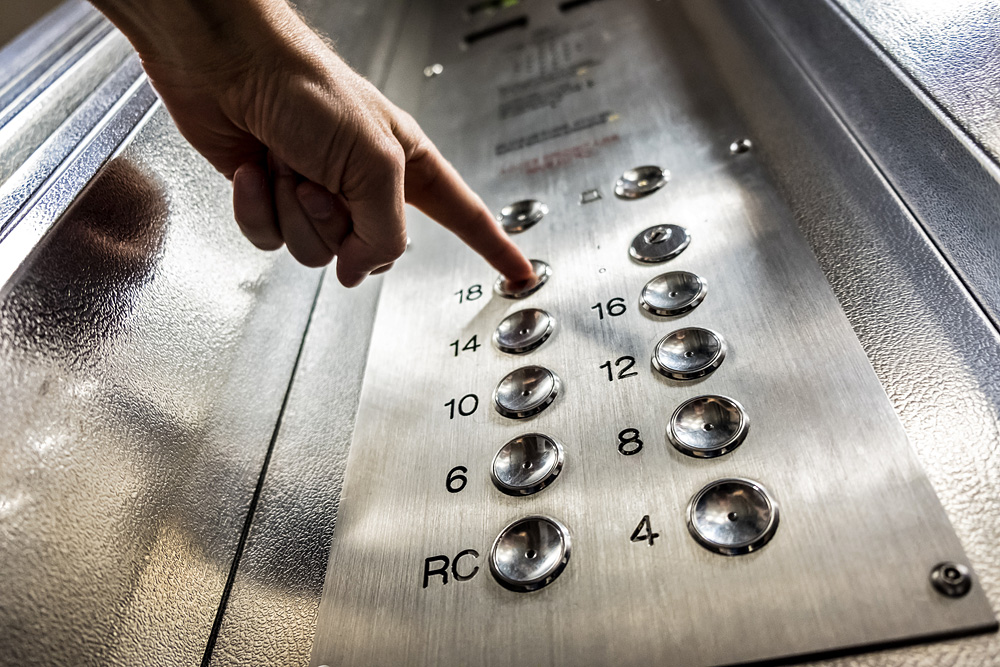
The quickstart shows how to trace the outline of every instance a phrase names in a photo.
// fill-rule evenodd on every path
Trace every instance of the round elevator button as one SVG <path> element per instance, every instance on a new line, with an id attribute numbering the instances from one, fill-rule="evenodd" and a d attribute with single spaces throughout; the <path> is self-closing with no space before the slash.
<path id="1" fill-rule="evenodd" d="M 530 199 L 515 202 L 503 207 L 496 218 L 506 232 L 511 233 L 521 232 L 529 228 L 541 220 L 548 211 L 548 207 L 542 202 Z"/>
<path id="2" fill-rule="evenodd" d="M 563 448 L 560 443 L 548 436 L 536 432 L 517 437 L 507 443 L 497 452 L 492 465 L 492 481 L 499 490 L 509 495 L 529 495 L 540 491 L 553 482 L 561 471 L 564 460 Z"/>
<path id="3" fill-rule="evenodd" d="M 492 545 L 489 562 L 492 575 L 505 588 L 518 592 L 528 592 L 540 589 L 555 580 L 564 569 L 570 557 L 571 539 L 567 528 L 557 520 L 543 516 L 530 516 L 513 522 L 503 529 Z"/>
<path id="4" fill-rule="evenodd" d="M 501 297 L 512 299 L 524 298 L 538 291 L 547 281 L 551 274 L 551 268 L 544 261 L 532 259 L 531 263 L 535 273 L 535 279 L 526 281 L 512 281 L 502 275 L 498 277 L 494 285 L 494 291 Z"/>
<path id="5" fill-rule="evenodd" d="M 494 392 L 494 405 L 497 412 L 506 417 L 514 419 L 521 419 L 533 416 L 541 412 L 553 402 L 560 392 L 561 383 L 558 377 L 551 370 L 538 366 L 532 365 L 516 369 L 501 380 Z"/>
<path id="6" fill-rule="evenodd" d="M 663 187 L 668 181 L 670 173 L 657 166 L 647 165 L 627 170 L 616 181 L 614 191 L 619 198 L 628 199 L 636 199 L 649 195 Z"/>
<path id="7" fill-rule="evenodd" d="M 555 320 L 548 312 L 537 308 L 528 308 L 514 313 L 502 320 L 494 333 L 493 340 L 496 347 L 503 352 L 513 354 L 522 354 L 534 350 L 543 344 L 553 332 L 555 325 Z"/>
<path id="8" fill-rule="evenodd" d="M 733 399 L 721 396 L 701 396 L 689 400 L 679 406 L 670 419 L 667 431 L 668 439 L 675 448 L 687 455 L 700 458 L 712 458 L 728 453 L 740 445 L 746 437 L 749 427 L 749 420 L 743 407 Z"/>
<path id="9" fill-rule="evenodd" d="M 635 260 L 642 263 L 660 263 L 674 258 L 687 248 L 690 242 L 690 237 L 685 228 L 669 223 L 648 228 L 634 238 L 629 249 L 630 256 Z"/>
<path id="10" fill-rule="evenodd" d="M 652 356 L 652 366 L 662 375 L 675 380 L 691 380 L 703 377 L 715 371 L 722 363 L 726 354 L 726 345 L 720 335 L 707 329 L 693 327 L 676 330 L 666 335 L 657 343 Z"/>
<path id="11" fill-rule="evenodd" d="M 758 483 L 744 479 L 729 478 L 712 482 L 695 494 L 688 507 L 688 528 L 695 540 L 705 548 L 724 555 L 737 555 L 749 553 L 763 547 L 773 536 L 778 524 L 778 508 L 766 490 Z"/>
<path id="12" fill-rule="evenodd" d="M 655 277 L 644 286 L 640 298 L 641 307 L 652 314 L 665 317 L 682 315 L 696 308 L 704 299 L 707 293 L 707 284 L 705 280 L 693 273 L 682 271 L 673 271 Z"/>

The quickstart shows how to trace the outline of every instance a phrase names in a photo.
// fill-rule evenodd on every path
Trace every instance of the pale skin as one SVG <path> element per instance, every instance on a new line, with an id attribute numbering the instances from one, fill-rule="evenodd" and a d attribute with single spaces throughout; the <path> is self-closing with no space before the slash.
<path id="1" fill-rule="evenodd" d="M 530 262 L 507 237 L 484 204 L 426 136 L 412 117 L 385 98 L 373 85 L 355 72 L 282 0 L 92 0 L 135 46 L 151 81 L 184 137 L 220 172 L 232 181 L 235 218 L 246 238 L 261 250 L 276 250 L 284 246 L 302 264 L 321 267 L 336 258 L 336 277 L 347 287 L 357 286 L 370 274 L 386 271 L 406 248 L 404 204 L 411 204 L 457 235 L 502 274 L 515 281 L 534 279 Z"/>

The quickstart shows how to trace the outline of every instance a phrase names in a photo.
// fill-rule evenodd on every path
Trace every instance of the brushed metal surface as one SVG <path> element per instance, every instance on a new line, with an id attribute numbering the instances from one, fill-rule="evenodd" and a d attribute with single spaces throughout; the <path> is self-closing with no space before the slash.
<path id="1" fill-rule="evenodd" d="M 574 664 L 724 664 L 993 628 L 997 625 L 981 588 L 958 601 L 941 599 L 928 582 L 932 567 L 962 550 L 858 341 L 788 209 L 750 152 L 732 157 L 727 146 L 746 132 L 674 3 L 593 3 L 561 18 L 555 7 L 537 6 L 524 29 L 476 41 L 463 52 L 459 4 L 443 5 L 429 60 L 443 64 L 443 74 L 426 80 L 418 120 L 493 206 L 530 196 L 547 202 L 551 213 L 517 240 L 528 253 L 552 264 L 552 280 L 522 305 L 491 296 L 459 302 L 454 293 L 495 278 L 468 249 L 420 216 L 411 217 L 412 250 L 384 282 L 320 613 L 313 664 Z M 695 386 L 660 380 L 642 361 L 673 324 L 647 317 L 632 303 L 659 267 L 640 267 L 628 259 L 627 246 L 635 234 L 657 221 L 681 221 L 692 231 L 691 245 L 671 266 L 696 272 L 714 285 L 711 297 L 681 321 L 720 330 L 732 346 L 725 365 Z M 573 558 L 555 583 L 536 593 L 522 596 L 499 588 L 487 575 L 422 588 L 425 559 L 472 549 L 482 554 L 508 522 L 536 513 L 564 521 L 573 538 Z M 451 341 L 486 337 L 506 314 L 525 306 L 543 307 L 561 321 L 561 333 L 531 356 L 564 378 L 565 396 L 530 423 L 511 423 L 488 409 L 486 398 L 499 378 L 519 364 L 489 347 L 453 357 Z M 774 540 L 755 554 L 731 558 L 708 553 L 686 535 L 684 508 L 698 488 L 723 477 L 748 477 L 766 486 L 783 510 Z M 754 418 L 754 428 L 741 448 L 717 460 L 694 460 L 677 452 L 663 439 L 668 415 L 694 393 L 721 393 L 739 400 Z M 566 464 L 557 486 L 527 498 L 508 498 L 489 485 L 488 465 L 495 448 L 526 427 L 550 433 L 566 446 Z M 579 207 L 579 192 L 610 185 L 624 168 L 656 161 L 674 175 L 664 191 L 639 201 L 603 200 Z M 497 108 L 525 86 L 517 80 L 560 72 L 561 94 L 534 80 L 551 103 L 532 110 L 529 96 L 503 108 L 514 114 L 498 121 Z M 601 364 L 628 355 L 638 360 L 639 375 L 609 382 Z M 623 458 L 616 449 L 618 433 L 636 427 L 646 444 L 639 454 Z M 470 393 L 480 396 L 480 408 L 470 417 L 450 419 L 446 403 Z M 621 296 L 631 307 L 625 315 L 600 320 L 591 305 Z M 629 535 L 645 514 L 660 535 L 655 545 L 629 542 Z M 445 477 L 458 464 L 468 470 L 468 485 L 449 494 Z M 510 640 L 528 635 L 545 642 Z"/>
<path id="2" fill-rule="evenodd" d="M 719 77 L 732 97 L 763 164 L 789 205 L 860 340 L 960 538 L 994 609 L 1000 609 L 1000 563 L 995 556 L 1000 535 L 1000 338 L 994 326 L 908 208 L 889 185 L 890 174 L 879 172 L 884 163 L 860 149 L 857 131 L 818 91 L 829 92 L 829 82 L 814 78 L 820 74 L 844 74 L 840 67 L 808 68 L 805 58 L 812 43 L 836 27 L 828 21 L 818 30 L 783 31 L 768 10 L 776 4 L 733 3 L 696 1 L 684 3 Z M 831 667 L 938 666 L 978 667 L 1000 663 L 1000 637 L 996 633 L 825 661 Z M 914 170 L 926 162 L 925 142 L 933 129 L 921 123 L 908 141 L 896 144 L 913 162 L 901 162 Z M 850 57 L 847 72 L 858 80 L 876 73 L 848 41 L 833 50 Z M 937 193 L 941 205 L 961 208 L 974 200 L 949 177 Z M 939 164 L 940 177 L 966 175 L 961 163 Z M 900 99 L 883 76 L 877 99 Z M 855 96 L 846 108 L 856 111 L 851 105 L 867 108 L 861 96 Z M 914 127 L 912 115 L 899 118 L 900 127 Z M 895 132 L 895 125 L 883 125 L 883 132 Z"/>
<path id="3" fill-rule="evenodd" d="M 193 665 L 201 661 L 299 345 L 319 276 L 280 254 L 260 253 L 244 240 L 232 220 L 228 183 L 186 145 L 161 107 L 150 116 L 124 151 L 100 172 L 5 293 L 0 304 L 0 552 L 0 665 Z"/>

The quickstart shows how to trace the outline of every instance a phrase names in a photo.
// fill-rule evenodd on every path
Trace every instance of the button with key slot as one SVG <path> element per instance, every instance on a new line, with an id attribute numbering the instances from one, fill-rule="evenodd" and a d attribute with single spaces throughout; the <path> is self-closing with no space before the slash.
<path id="1" fill-rule="evenodd" d="M 493 337 L 494 344 L 500 351 L 511 354 L 524 354 L 541 346 L 549 337 L 554 330 L 555 320 L 549 313 L 544 310 L 536 308 L 528 308 L 514 313 L 505 318 L 498 326 Z"/>
<path id="2" fill-rule="evenodd" d="M 537 433 L 531 433 L 512 439 L 499 450 L 494 458 L 491 471 L 492 481 L 499 490 L 508 495 L 529 495 L 542 490 L 554 481 L 562 470 L 564 455 L 562 445 L 551 437 Z"/>
<path id="3" fill-rule="evenodd" d="M 503 529 L 492 545 L 489 561 L 491 573 L 499 584 L 514 592 L 530 592 L 548 585 L 558 577 L 567 565 L 570 556 L 571 540 L 568 529 L 560 522 L 552 518 L 543 516 L 530 516 L 513 522 Z"/>
<path id="4" fill-rule="evenodd" d="M 715 371 L 722 363 L 726 355 L 726 344 L 720 335 L 708 329 L 692 327 L 677 330 L 663 337 L 656 346 L 652 358 L 652 364 L 655 370 L 667 377 L 676 380 L 691 380 L 703 377 Z"/>
<path id="5" fill-rule="evenodd" d="M 729 478 L 712 482 L 699 491 L 689 503 L 687 524 L 690 532 L 697 542 L 708 550 L 725 555 L 737 555 L 749 553 L 763 547 L 773 536 L 778 524 L 778 508 L 768 493 L 759 483 L 744 479 Z"/>
<path id="6" fill-rule="evenodd" d="M 665 317 L 682 315 L 696 308 L 704 299 L 707 293 L 707 282 L 696 274 L 684 271 L 674 271 L 655 277 L 644 286 L 640 298 L 640 306 L 652 314 Z"/>
<path id="7" fill-rule="evenodd" d="M 526 281 L 512 281 L 502 275 L 498 277 L 494 285 L 494 292 L 503 298 L 516 299 L 524 298 L 539 290 L 547 281 L 551 274 L 551 268 L 544 261 L 532 259 L 531 263 L 535 274 L 535 279 Z"/>
<path id="8" fill-rule="evenodd" d="M 693 398 L 680 405 L 673 414 L 668 425 L 667 436 L 672 445 L 681 452 L 690 456 L 700 458 L 710 458 L 724 455 L 739 446 L 746 437 L 749 427 L 749 419 L 743 407 L 736 401 L 727 397 L 710 395 Z"/>
<path id="9" fill-rule="evenodd" d="M 503 207 L 496 218 L 506 232 L 511 233 L 519 233 L 529 228 L 539 222 L 549 210 L 545 204 L 537 200 L 529 199 L 515 202 Z"/>
<path id="10" fill-rule="evenodd" d="M 628 199 L 635 199 L 647 196 L 655 192 L 664 186 L 669 179 L 670 173 L 657 166 L 651 165 L 646 165 L 627 170 L 616 181 L 614 191 L 619 198 Z"/>
<path id="11" fill-rule="evenodd" d="M 493 393 L 494 406 L 498 413 L 512 419 L 524 419 L 538 414 L 550 405 L 557 397 L 561 388 L 561 383 L 557 375 L 550 370 L 539 366 L 532 365 L 516 369 L 502 379 Z"/>
<path id="12" fill-rule="evenodd" d="M 690 236 L 685 228 L 671 224 L 664 224 L 648 228 L 634 238 L 629 249 L 630 256 L 635 260 L 642 263 L 660 263 L 674 258 L 686 249 L 690 242 Z"/>

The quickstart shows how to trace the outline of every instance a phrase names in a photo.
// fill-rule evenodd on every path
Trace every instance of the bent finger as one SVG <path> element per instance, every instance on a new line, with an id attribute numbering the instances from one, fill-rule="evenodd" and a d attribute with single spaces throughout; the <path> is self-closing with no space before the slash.
<path id="1" fill-rule="evenodd" d="M 233 174 L 233 200 L 234 216 L 244 236 L 254 245 L 263 250 L 275 250 L 283 246 L 283 240 L 276 222 L 272 193 L 267 173 L 263 165 L 248 162 L 239 166 Z"/>
<path id="2" fill-rule="evenodd" d="M 279 228 L 289 251 L 296 260 L 309 267 L 317 267 L 324 266 L 330 262 L 334 255 L 316 231 L 303 209 L 296 194 L 297 177 L 290 167 L 274 156 L 274 196 Z"/>
<path id="3" fill-rule="evenodd" d="M 397 144 L 396 151 L 387 151 L 363 167 L 354 167 L 365 170 L 365 178 L 353 191 L 344 193 L 349 202 L 353 228 L 341 244 L 337 266 L 338 279 L 346 286 L 352 287 L 358 284 L 373 271 L 400 258 L 406 246 L 403 187 L 403 157 L 402 150 Z"/>
<path id="4" fill-rule="evenodd" d="M 333 194 L 320 184 L 308 180 L 300 183 L 296 186 L 296 195 L 298 200 L 317 233 L 332 253 L 338 254 L 343 241 L 350 232 L 353 225 L 349 208 L 341 196 Z"/>

